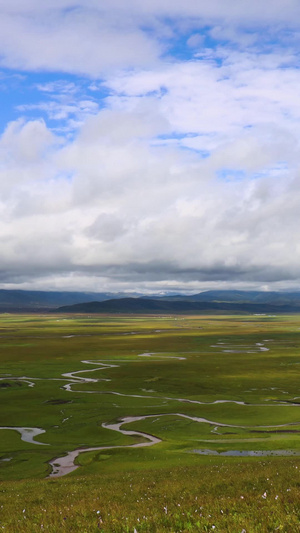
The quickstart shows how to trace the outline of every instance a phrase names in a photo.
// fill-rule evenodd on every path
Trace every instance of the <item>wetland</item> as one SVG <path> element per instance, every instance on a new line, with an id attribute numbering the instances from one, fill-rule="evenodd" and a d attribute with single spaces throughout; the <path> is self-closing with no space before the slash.
<path id="1" fill-rule="evenodd" d="M 85 315 L 7 315 L 0 316 L 0 394 L 1 398 L 0 429 L 0 478 L 6 491 L 12 490 L 16 482 L 25 486 L 33 480 L 46 486 L 54 482 L 58 492 L 69 483 L 77 483 L 86 478 L 92 483 L 110 479 L 112 483 L 119 483 L 122 476 L 149 476 L 152 471 L 153 479 L 160 478 L 163 472 L 177 472 L 185 468 L 189 473 L 182 482 L 182 487 L 198 472 L 200 477 L 208 475 L 208 469 L 225 467 L 236 474 L 248 466 L 247 472 L 258 472 L 264 465 L 286 473 L 294 460 L 295 475 L 293 483 L 298 483 L 298 457 L 300 448 L 300 316 L 174 316 L 160 317 Z M 172 529 L 156 529 L 145 521 L 143 528 L 136 522 L 136 531 L 172 531 Z M 124 526 L 114 530 L 109 520 L 102 531 L 127 531 Z M 15 518 L 7 517 L 4 528 L 11 532 Z M 193 530 L 205 531 L 203 521 L 202 525 Z M 260 531 L 253 526 L 249 531 Z"/>

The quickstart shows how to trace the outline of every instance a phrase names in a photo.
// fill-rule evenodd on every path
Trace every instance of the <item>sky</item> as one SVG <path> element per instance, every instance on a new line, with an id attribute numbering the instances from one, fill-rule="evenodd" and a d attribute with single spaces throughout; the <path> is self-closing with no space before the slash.
<path id="1" fill-rule="evenodd" d="M 0 1 L 0 287 L 11 289 L 162 292 L 169 291 L 193 293 L 210 289 L 300 290 L 300 92 L 300 0 L 153 0 L 22 0 Z"/>

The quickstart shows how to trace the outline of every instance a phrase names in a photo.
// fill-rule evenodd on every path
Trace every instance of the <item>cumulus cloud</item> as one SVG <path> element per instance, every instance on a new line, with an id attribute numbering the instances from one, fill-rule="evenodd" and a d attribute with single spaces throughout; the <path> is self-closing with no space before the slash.
<path id="1" fill-rule="evenodd" d="M 44 9 L 22 9 L 16 14 L 3 6 L 0 27 L 1 65 L 7 67 L 24 70 L 40 69 L 85 74 L 95 77 L 99 76 L 103 71 L 126 66 L 140 66 L 146 63 L 151 64 L 159 54 L 159 48 L 155 40 L 150 37 L 136 25 L 130 24 L 124 27 L 123 18 L 115 17 L 112 21 L 110 16 L 97 9 L 89 8 L 84 4 L 73 9 L 64 9 L 63 6 L 53 8 L 50 3 L 46 3 Z M 16 39 L 15 35 L 22 35 L 22 39 Z"/>
<path id="2" fill-rule="evenodd" d="M 233 139 L 231 145 L 215 151 L 210 158 L 202 158 L 193 152 L 183 151 L 177 146 L 152 145 L 151 140 L 161 125 L 160 120 L 153 128 L 153 113 L 123 112 L 105 110 L 86 122 L 79 135 L 65 146 L 53 143 L 56 148 L 47 152 L 45 164 L 56 178 L 49 179 L 39 175 L 41 182 L 37 188 L 32 186 L 32 174 L 21 184 L 11 181 L 9 201 L 2 208 L 3 213 L 0 236 L 2 251 L 2 266 L 6 268 L 8 281 L 17 266 L 22 275 L 34 276 L 36 272 L 47 277 L 54 271 L 62 277 L 69 271 L 76 272 L 79 277 L 100 276 L 110 287 L 124 283 L 129 287 L 153 282 L 153 287 L 163 280 L 176 280 L 177 284 L 220 280 L 224 281 L 265 282 L 297 279 L 300 250 L 296 245 L 299 210 L 298 175 L 285 169 L 249 179 L 220 179 L 216 171 L 232 160 L 235 151 L 239 154 L 238 165 L 248 172 L 258 171 L 274 161 L 271 154 L 262 153 L 261 147 L 249 133 L 245 140 Z M 16 132 L 12 138 L 12 145 L 30 144 L 32 125 L 21 129 L 12 123 L 8 128 Z M 24 160 L 16 158 L 14 171 L 17 176 Z M 28 165 L 26 150 L 25 160 Z"/>

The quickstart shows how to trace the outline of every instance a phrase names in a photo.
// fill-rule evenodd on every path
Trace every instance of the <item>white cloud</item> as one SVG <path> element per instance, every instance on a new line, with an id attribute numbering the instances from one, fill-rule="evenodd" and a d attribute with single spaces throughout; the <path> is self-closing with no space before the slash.
<path id="1" fill-rule="evenodd" d="M 300 250 L 296 245 L 298 237 L 299 209 L 298 175 L 283 169 L 278 175 L 264 175 L 254 180 L 224 181 L 214 174 L 237 154 L 236 166 L 241 166 L 250 172 L 259 170 L 274 161 L 272 138 L 267 151 L 249 134 L 248 140 L 233 139 L 230 146 L 215 151 L 211 158 L 203 160 L 196 155 L 171 146 L 151 146 L 151 138 L 162 127 L 159 118 L 155 121 L 151 105 L 144 113 L 103 111 L 96 117 L 87 121 L 81 133 L 65 147 L 58 147 L 46 152 L 46 163 L 39 150 L 34 153 L 38 162 L 42 158 L 48 174 L 54 174 L 61 179 L 45 179 L 42 172 L 40 186 L 32 186 L 32 176 L 26 175 L 21 185 L 12 179 L 7 203 L 2 208 L 2 223 L 0 227 L 0 238 L 2 253 L 2 269 L 6 270 L 7 281 L 15 279 L 16 271 L 22 274 L 22 281 L 33 276 L 48 278 L 55 272 L 61 280 L 69 270 L 74 273 L 72 279 L 85 279 L 89 288 L 88 277 L 98 274 L 107 286 L 146 286 L 155 288 L 163 280 L 174 279 L 174 285 L 233 280 L 257 283 L 297 279 Z M 3 135 L 6 148 L 10 139 L 13 146 L 30 145 L 32 125 L 10 124 L 13 136 Z M 13 171 L 18 175 L 24 159 L 16 159 Z M 42 168 L 35 164 L 35 171 Z"/>
<path id="2" fill-rule="evenodd" d="M 79 86 L 72 82 L 68 82 L 62 79 L 60 80 L 56 80 L 51 82 L 41 83 L 37 83 L 37 89 L 42 92 L 51 93 L 55 97 L 64 95 L 73 96 L 79 92 Z"/>
<path id="3" fill-rule="evenodd" d="M 297 128 L 300 106 L 297 96 L 297 89 L 300 79 L 300 74 L 297 65 L 283 68 L 287 59 L 285 54 L 281 55 L 275 54 L 261 55 L 257 53 L 231 53 L 227 48 L 219 50 L 221 55 L 226 57 L 221 64 L 210 61 L 195 61 L 164 66 L 156 70 L 140 71 L 110 78 L 107 84 L 130 103 L 130 99 L 143 97 L 152 92 L 156 94 L 161 113 L 165 116 L 175 131 L 185 133 L 211 134 L 216 132 L 220 135 L 239 133 L 241 128 L 274 123 Z"/>
<path id="4" fill-rule="evenodd" d="M 159 50 L 157 43 L 135 25 L 124 27 L 122 21 L 114 20 L 112 21 L 97 10 L 88 10 L 83 7 L 69 11 L 50 11 L 46 9 L 33 15 L 29 12 L 24 14 L 13 15 L 3 11 L 0 21 L 0 36 L 1 62 L 2 66 L 24 70 L 33 70 L 40 69 L 85 74 L 94 77 L 101 75 L 103 71 L 126 66 L 140 66 L 145 63 L 151 64 L 157 57 Z M 16 40 L 16 35 L 23 36 Z"/>
<path id="5" fill-rule="evenodd" d="M 40 69 L 85 74 L 95 78 L 115 68 L 131 68 L 154 64 L 168 46 L 168 39 L 189 27 L 195 30 L 195 35 L 190 38 L 190 43 L 200 43 L 200 36 L 204 26 L 210 25 L 214 27 L 212 35 L 216 37 L 230 38 L 244 44 L 250 44 L 256 38 L 240 31 L 239 26 L 252 29 L 262 36 L 261 25 L 276 25 L 279 30 L 284 24 L 291 29 L 299 29 L 300 7 L 298 0 L 271 0 L 259 1 L 233 0 L 225 2 L 220 0 L 203 1 L 159 0 L 129 0 L 125 3 L 121 0 L 113 0 L 101 2 L 94 0 L 80 0 L 75 4 L 68 0 L 47 0 L 43 2 L 39 0 L 12 0 L 10 3 L 0 1 L 0 42 L 2 66 L 24 70 L 35 70 Z"/>
<path id="6" fill-rule="evenodd" d="M 203 45 L 204 39 L 204 35 L 202 35 L 199 33 L 194 33 L 189 37 L 187 41 L 187 45 L 192 48 L 197 48 Z"/>
<path id="7" fill-rule="evenodd" d="M 29 104 L 19 105 L 17 108 L 19 111 L 24 112 L 36 111 L 45 112 L 50 120 L 66 120 L 71 116 L 75 117 L 77 121 L 82 123 L 82 121 L 90 115 L 94 114 L 100 109 L 97 103 L 91 100 L 74 101 L 69 103 L 65 102 L 50 101 L 33 104 Z"/>
<path id="8" fill-rule="evenodd" d="M 44 151 L 49 145 L 53 141 L 53 137 L 43 121 L 38 120 L 25 123 L 21 120 L 10 123 L 2 136 L 1 140 L 0 149 L 2 153 L 2 160 L 6 159 L 14 164 L 17 160 L 23 165 L 34 163 L 42 156 Z"/>

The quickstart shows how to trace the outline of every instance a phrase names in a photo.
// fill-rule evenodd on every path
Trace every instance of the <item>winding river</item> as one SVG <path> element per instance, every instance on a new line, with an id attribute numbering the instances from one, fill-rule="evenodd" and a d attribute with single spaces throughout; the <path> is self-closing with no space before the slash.
<path id="1" fill-rule="evenodd" d="M 158 418 L 166 416 L 172 416 L 181 417 L 199 423 L 214 425 L 215 429 L 222 427 L 248 429 L 266 429 L 292 426 L 298 423 L 290 423 L 273 426 L 241 426 L 212 421 L 202 417 L 191 416 L 177 412 L 175 413 L 155 414 L 123 418 L 114 423 L 103 423 L 102 427 L 109 430 L 116 431 L 124 435 L 135 437 L 144 441 L 128 445 L 112 446 L 101 446 L 86 448 L 81 447 L 67 453 L 63 456 L 53 459 L 49 463 L 52 469 L 49 478 L 61 477 L 75 470 L 80 466 L 74 462 L 81 453 L 124 448 L 138 448 L 152 446 L 160 443 L 161 439 L 149 434 L 137 431 L 122 429 L 125 424 L 141 421 L 150 418 Z M 68 381 L 62 387 L 65 391 L 88 394 L 110 394 L 132 398 L 148 398 L 162 400 L 168 400 L 191 404 L 208 405 L 227 403 L 232 403 L 244 406 L 250 406 L 247 402 L 232 400 L 216 400 L 212 402 L 203 402 L 196 400 L 148 395 L 126 394 L 115 391 L 100 391 L 78 390 L 73 391 L 72 386 L 80 384 L 88 384 L 112 380 L 105 378 L 99 378 L 83 377 L 82 374 L 115 368 L 120 365 L 92 360 L 82 360 L 82 364 L 93 365 L 94 368 L 63 373 L 61 378 L 45 378 L 45 380 Z M 191 451 L 203 455 L 261 456 L 270 455 L 298 455 L 298 451 L 288 450 L 264 451 L 235 451 L 219 452 L 204 449 Z M 47 445 L 34 439 L 39 435 L 44 434 L 46 430 L 39 428 L 2 426 L 0 430 L 11 430 L 19 432 L 22 440 L 30 444 Z M 0 378 L 0 381 L 22 381 L 30 387 L 35 386 L 35 382 L 44 378 L 33 378 L 25 376 L 19 377 L 6 376 Z M 140 357 L 151 357 L 156 356 L 158 360 L 173 359 L 184 360 L 185 357 L 146 352 L 138 355 Z M 295 406 L 299 407 L 299 403 L 279 401 L 271 406 Z M 220 343 L 212 346 L 230 352 L 233 347 Z M 257 343 L 253 351 L 263 351 L 267 350 L 262 343 Z M 238 346 L 244 351 L 249 351 L 249 346 Z M 261 408 L 267 404 L 250 404 Z"/>

